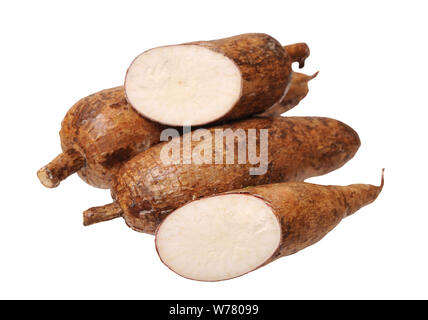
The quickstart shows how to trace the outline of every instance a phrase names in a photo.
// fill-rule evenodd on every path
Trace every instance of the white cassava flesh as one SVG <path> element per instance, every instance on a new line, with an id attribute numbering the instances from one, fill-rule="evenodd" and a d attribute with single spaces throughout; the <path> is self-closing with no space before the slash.
<path id="1" fill-rule="evenodd" d="M 164 124 L 179 126 L 189 122 L 193 125 L 204 124 L 220 118 L 233 108 L 240 97 L 242 89 L 242 75 L 237 65 L 229 58 L 222 54 L 201 46 L 193 45 L 175 45 L 152 49 L 143 53 L 134 60 L 128 70 L 125 81 L 125 88 L 128 100 L 133 107 L 145 117 Z"/>
<path id="2" fill-rule="evenodd" d="M 230 279 L 247 273 L 259 267 L 269 259 L 279 246 L 281 234 L 281 228 L 278 220 L 270 206 L 260 199 L 251 195 L 237 194 L 231 194 L 211 197 L 191 202 L 172 213 L 160 226 L 156 235 L 156 247 L 159 255 L 164 264 L 181 276 L 195 280 L 206 281 L 213 281 Z"/>

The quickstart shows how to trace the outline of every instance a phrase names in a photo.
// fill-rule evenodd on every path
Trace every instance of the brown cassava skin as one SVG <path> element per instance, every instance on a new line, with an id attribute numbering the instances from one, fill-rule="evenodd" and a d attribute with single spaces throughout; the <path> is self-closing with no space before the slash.
<path id="1" fill-rule="evenodd" d="M 309 91 L 308 82 L 313 79 L 318 75 L 318 72 L 310 76 L 302 73 L 293 72 L 292 79 L 290 86 L 285 96 L 281 101 L 262 113 L 256 116 L 267 117 L 274 117 L 279 116 L 283 113 L 293 108 L 298 105 L 303 98 L 307 95 Z"/>
<path id="2" fill-rule="evenodd" d="M 294 61 L 304 61 L 309 53 L 309 51 L 305 52 L 299 51 L 301 44 L 287 46 L 293 56 L 289 55 L 287 49 L 280 44 L 277 40 L 266 34 L 258 33 L 250 33 L 217 40 L 192 42 L 183 44 L 184 45 L 196 45 L 201 46 L 222 54 L 229 58 L 236 64 L 240 71 L 243 79 L 240 98 L 230 110 L 224 115 L 217 119 L 213 119 L 203 124 L 239 119 L 263 112 L 269 108 L 283 97 L 291 80 L 291 75 L 292 71 L 291 66 Z"/>
<path id="3" fill-rule="evenodd" d="M 281 257 L 293 254 L 319 241 L 329 232 L 344 218 L 354 213 L 362 207 L 375 201 L 382 189 L 384 183 L 382 174 L 382 182 L 380 186 L 375 186 L 367 184 L 355 184 L 347 186 L 325 186 L 301 182 L 290 182 L 251 187 L 240 190 L 229 192 L 253 195 L 263 200 L 269 205 L 280 222 L 282 235 L 278 249 L 263 265 L 271 262 Z"/>
<path id="4" fill-rule="evenodd" d="M 298 62 L 299 64 L 299 68 L 303 68 L 306 59 L 310 54 L 310 50 L 307 44 L 305 43 L 297 43 L 289 45 L 288 45 L 284 47 L 288 54 L 294 62 Z"/>
<path id="5" fill-rule="evenodd" d="M 121 164 L 135 155 L 160 141 L 160 134 L 164 127 L 158 124 L 143 118 L 126 102 L 123 86 L 100 91 L 80 100 L 68 111 L 62 122 L 60 133 L 61 145 L 63 152 L 59 157 L 46 166 L 39 170 L 38 175 L 42 183 L 48 187 L 56 187 L 60 181 L 76 171 L 84 181 L 93 186 L 101 188 L 109 188 L 112 180 L 118 171 Z"/>
<path id="6" fill-rule="evenodd" d="M 127 224 L 134 230 L 153 234 L 159 224 L 169 213 L 188 202 L 206 196 L 254 185 L 288 181 L 302 181 L 307 178 L 324 174 L 339 168 L 354 156 L 360 145 L 359 137 L 352 128 L 334 119 L 314 117 L 280 118 L 253 118 L 215 127 L 209 130 L 213 133 L 216 128 L 246 129 L 268 129 L 268 171 L 262 175 L 249 175 L 249 169 L 256 166 L 247 161 L 243 164 L 237 164 L 236 152 L 238 143 L 235 138 L 235 164 L 181 164 L 162 164 L 160 157 L 161 151 L 166 143 L 161 143 L 139 154 L 123 165 L 118 174 L 112 188 L 112 195 L 116 202 L 114 206 L 110 205 L 108 214 L 105 214 L 105 206 L 92 208 L 84 212 L 84 224 L 86 225 L 120 216 L 124 217 Z M 226 149 L 226 141 L 213 145 L 212 155 L 219 151 L 219 145 L 223 147 L 223 156 Z M 192 149 L 201 142 L 193 141 Z M 257 146 L 260 146 L 259 136 L 257 136 Z"/>

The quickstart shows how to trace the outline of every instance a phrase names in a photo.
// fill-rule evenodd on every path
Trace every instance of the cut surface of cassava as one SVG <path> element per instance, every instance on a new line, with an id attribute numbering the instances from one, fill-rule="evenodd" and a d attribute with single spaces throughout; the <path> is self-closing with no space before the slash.
<path id="1" fill-rule="evenodd" d="M 195 125 L 207 123 L 226 114 L 238 100 L 241 94 L 242 82 L 241 74 L 238 67 L 233 61 L 222 54 L 201 46 L 193 45 L 178 45 L 149 50 L 134 61 L 127 74 L 126 87 L 127 97 L 134 108 L 147 117 L 166 124 L 175 125 L 181 125 L 187 121 Z"/>
<path id="2" fill-rule="evenodd" d="M 142 53 L 133 61 L 128 70 L 125 81 L 126 96 L 131 105 L 142 115 L 159 123 L 176 126 L 180 126 L 184 124 L 201 125 L 216 121 L 236 119 L 263 112 L 282 98 L 289 82 L 292 62 L 306 57 L 291 57 L 280 43 L 269 35 L 254 33 L 216 40 L 196 42 L 155 48 Z M 300 54 L 307 55 L 307 51 Z"/>
<path id="3" fill-rule="evenodd" d="M 179 275 L 193 280 L 208 281 L 226 280 L 245 274 L 277 259 L 297 252 L 319 241 L 344 218 L 352 214 L 362 207 L 372 202 L 377 198 L 383 187 L 383 174 L 380 187 L 364 184 L 358 184 L 346 186 L 324 186 L 300 182 L 281 183 L 251 187 L 216 196 L 200 199 L 189 203 L 171 213 L 160 225 L 156 233 L 156 249 L 163 263 Z"/>
<path id="4" fill-rule="evenodd" d="M 269 206 L 264 201 L 253 196 L 234 194 L 217 197 L 208 198 L 192 202 L 177 210 L 167 219 L 163 222 L 156 236 L 157 249 L 162 260 L 176 272 L 185 277 L 192 279 L 212 281 L 232 278 L 248 272 L 258 267 L 271 257 L 280 244 L 281 230 L 279 222 Z"/>

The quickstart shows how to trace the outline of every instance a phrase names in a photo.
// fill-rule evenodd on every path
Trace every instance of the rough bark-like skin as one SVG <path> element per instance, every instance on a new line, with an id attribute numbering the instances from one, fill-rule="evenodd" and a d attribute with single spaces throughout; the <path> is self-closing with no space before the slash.
<path id="1" fill-rule="evenodd" d="M 298 105 L 301 100 L 306 96 L 309 91 L 308 82 L 317 76 L 318 72 L 311 76 L 301 73 L 294 72 L 292 78 L 290 86 L 285 96 L 281 101 L 270 108 L 261 114 L 256 116 L 269 117 L 274 117 L 279 116 L 283 113 L 293 108 Z"/>
<path id="2" fill-rule="evenodd" d="M 112 189 L 112 196 L 120 205 L 127 224 L 135 230 L 153 234 L 158 225 L 169 213 L 188 202 L 205 196 L 254 185 L 288 181 L 302 181 L 307 178 L 324 174 L 340 167 L 353 157 L 360 145 L 359 137 L 352 128 L 336 120 L 326 118 L 308 117 L 280 118 L 254 118 L 212 128 L 211 133 L 215 128 L 248 129 L 268 129 L 268 166 L 267 173 L 263 175 L 249 175 L 249 169 L 256 166 L 249 163 L 237 164 L 236 153 L 238 142 L 235 138 L 235 164 L 162 164 L 159 154 L 166 143 L 161 143 L 139 154 L 122 166 Z M 213 145 L 213 156 L 221 144 L 226 151 L 226 142 Z M 193 149 L 200 142 L 192 142 Z M 260 146 L 259 135 L 257 145 Z M 90 208 L 85 214 L 91 213 Z"/>
<path id="3" fill-rule="evenodd" d="M 300 182 L 293 182 L 251 187 L 231 192 L 249 194 L 259 197 L 271 206 L 281 225 L 282 236 L 279 248 L 265 264 L 281 257 L 295 253 L 319 241 L 340 222 L 343 218 L 352 214 L 362 207 L 371 203 L 377 198 L 383 188 L 383 176 L 381 187 L 365 184 L 358 184 L 347 186 L 324 186 Z"/>
<path id="4" fill-rule="evenodd" d="M 113 203 L 99 207 L 95 207 L 93 208 L 84 215 L 84 224 L 85 226 L 100 222 L 106 221 L 120 217 L 123 213 L 122 210 L 117 202 L 113 202 Z"/>
<path id="5" fill-rule="evenodd" d="M 161 132 L 164 127 L 143 118 L 127 103 L 123 87 L 117 87 L 98 92 L 78 101 L 68 112 L 63 120 L 60 135 L 62 149 L 66 152 L 73 150 L 83 156 L 85 160 L 83 167 L 78 172 L 79 176 L 90 185 L 101 188 L 109 188 L 112 180 L 122 163 L 142 151 L 159 142 Z"/>

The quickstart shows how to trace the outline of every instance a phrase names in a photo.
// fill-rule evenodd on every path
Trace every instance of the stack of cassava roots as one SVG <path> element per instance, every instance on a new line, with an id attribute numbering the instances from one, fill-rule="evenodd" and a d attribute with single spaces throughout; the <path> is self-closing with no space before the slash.
<path id="1" fill-rule="evenodd" d="M 93 94 L 77 102 L 68 112 L 62 122 L 60 133 L 62 153 L 38 171 L 38 177 L 44 186 L 52 188 L 75 172 L 86 182 L 94 187 L 110 189 L 113 200 L 110 204 L 89 209 L 83 212 L 84 226 L 120 217 L 135 231 L 156 234 L 155 247 L 163 263 L 175 272 L 186 278 L 204 281 L 226 280 L 245 274 L 281 257 L 292 254 L 319 241 L 343 219 L 376 199 L 383 187 L 383 174 L 380 186 L 357 184 L 346 186 L 324 186 L 302 182 L 307 178 L 322 175 L 341 167 L 354 156 L 360 145 L 359 136 L 351 127 L 337 120 L 320 117 L 282 117 L 283 113 L 297 105 L 308 93 L 308 82 L 316 76 L 293 72 L 292 65 L 296 61 L 301 69 L 310 52 L 305 42 L 283 46 L 269 35 L 253 33 L 217 40 L 196 42 L 159 47 L 145 51 L 132 62 L 126 74 L 124 85 Z"/>

